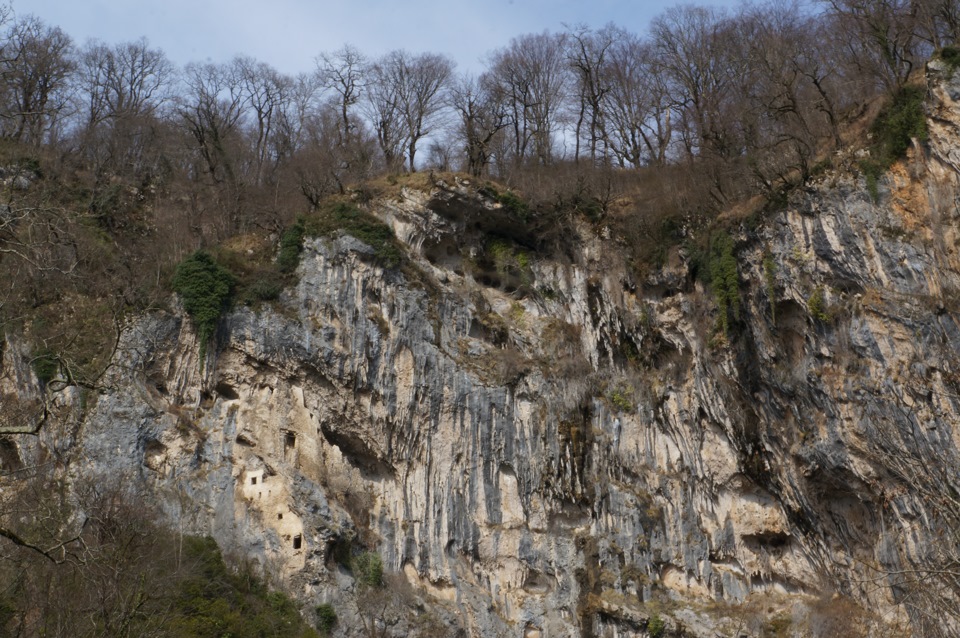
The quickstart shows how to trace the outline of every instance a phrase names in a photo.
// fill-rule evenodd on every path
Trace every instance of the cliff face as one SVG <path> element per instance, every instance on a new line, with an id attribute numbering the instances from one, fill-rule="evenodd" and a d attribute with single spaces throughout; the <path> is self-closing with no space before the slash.
<path id="1" fill-rule="evenodd" d="M 370 204 L 408 248 L 413 265 L 402 270 L 379 267 L 372 248 L 349 236 L 306 240 L 296 284 L 271 308 L 237 310 L 225 318 L 205 365 L 189 321 L 181 312 L 156 312 L 138 318 L 125 329 L 103 392 L 93 399 L 75 390 L 41 392 L 15 339 L 4 349 L 3 391 L 26 407 L 46 402 L 49 415 L 38 437 L 9 438 L 1 449 L 6 467 L 56 455 L 79 482 L 120 475 L 144 498 L 159 503 L 174 526 L 206 534 L 263 564 L 305 602 L 331 602 L 344 618 L 363 611 L 336 556 L 347 546 L 375 548 L 388 568 L 413 584 L 406 603 L 474 636 L 646 635 L 652 616 L 691 635 L 779 626 L 790 635 L 855 635 L 902 623 L 922 634 L 924 618 L 905 599 L 920 596 L 907 572 L 946 561 L 952 545 L 941 541 L 958 481 L 960 339 L 958 234 L 960 230 L 959 85 L 946 81 L 933 69 L 929 149 L 919 149 L 880 184 L 877 203 L 852 173 L 837 169 L 820 175 L 757 228 L 736 227 L 741 316 L 725 337 L 716 331 L 716 305 L 693 277 L 684 251 L 672 251 L 665 267 L 638 285 L 601 229 L 582 226 L 571 256 L 529 259 L 507 252 L 489 273 L 477 268 L 477 230 L 504 212 L 464 180 Z M 924 595 L 939 596 L 938 583 L 926 582 Z"/>

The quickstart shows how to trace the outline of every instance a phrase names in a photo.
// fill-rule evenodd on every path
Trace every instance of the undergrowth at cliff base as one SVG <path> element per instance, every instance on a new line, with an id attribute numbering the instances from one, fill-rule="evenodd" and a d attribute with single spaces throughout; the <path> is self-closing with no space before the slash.
<path id="1" fill-rule="evenodd" d="M 285 594 L 268 588 L 254 562 L 225 557 L 213 538 L 180 534 L 159 523 L 158 513 L 147 503 L 131 502 L 137 496 L 125 494 L 120 479 L 106 478 L 77 488 L 76 505 L 64 500 L 64 481 L 53 477 L 27 475 L 15 491 L 5 491 L 4 512 L 0 512 L 0 527 L 34 547 L 18 546 L 3 538 L 3 557 L 0 561 L 0 581 L 7 585 L 0 590 L 0 636 L 153 636 L 157 638 L 262 638 L 268 636 L 314 638 L 319 634 L 304 621 L 297 604 Z M 10 509 L 20 511 L 51 506 L 63 517 L 56 528 L 25 524 L 9 514 Z M 71 529 L 74 515 L 87 521 L 78 529 Z M 59 548 L 46 555 L 37 549 L 60 544 Z"/>

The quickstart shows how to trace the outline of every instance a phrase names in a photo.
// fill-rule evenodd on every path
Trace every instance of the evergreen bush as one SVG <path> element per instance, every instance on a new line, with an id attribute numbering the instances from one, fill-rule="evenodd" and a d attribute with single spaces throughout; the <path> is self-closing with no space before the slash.
<path id="1" fill-rule="evenodd" d="M 173 280 L 173 289 L 180 295 L 185 309 L 193 321 L 201 344 L 201 358 L 223 312 L 230 306 L 235 285 L 235 280 L 232 274 L 217 263 L 211 255 L 204 251 L 197 251 L 178 265 Z"/>
<path id="2" fill-rule="evenodd" d="M 337 622 L 337 615 L 333 606 L 328 603 L 325 603 L 317 606 L 316 610 L 317 620 L 317 628 L 322 636 L 329 636 Z"/>
<path id="3" fill-rule="evenodd" d="M 740 301 L 738 267 L 734 250 L 734 243 L 732 238 L 727 232 L 716 232 L 711 236 L 704 266 L 707 282 L 710 286 L 719 310 L 719 321 L 724 334 L 729 334 L 729 330 L 733 321 L 738 321 L 740 317 Z"/>
<path id="4" fill-rule="evenodd" d="M 366 587 L 378 587 L 382 585 L 383 581 L 383 565 L 381 557 L 375 552 L 369 551 L 365 551 L 355 556 L 354 556 L 351 562 L 351 570 L 357 583 Z"/>
<path id="5" fill-rule="evenodd" d="M 287 228 L 281 236 L 279 253 L 277 259 L 277 267 L 281 273 L 290 273 L 294 271 L 299 264 L 300 257 L 305 230 L 305 223 L 303 218 L 298 218 L 295 224 Z"/>
<path id="6" fill-rule="evenodd" d="M 871 157 L 860 162 L 860 168 L 865 178 L 866 187 L 874 202 L 879 201 L 879 180 L 888 169 L 898 160 L 904 157 L 914 138 L 923 143 L 928 137 L 928 132 L 924 107 L 925 89 L 918 86 L 904 86 L 894 95 L 890 104 L 883 109 L 871 126 L 872 143 L 869 149 Z"/>
<path id="7" fill-rule="evenodd" d="M 305 221 L 304 234 L 312 236 L 327 236 L 340 231 L 355 238 L 373 248 L 376 259 L 385 267 L 394 268 L 401 264 L 403 256 L 391 228 L 371 215 L 347 203 L 339 202 L 329 208 L 318 216 Z"/>

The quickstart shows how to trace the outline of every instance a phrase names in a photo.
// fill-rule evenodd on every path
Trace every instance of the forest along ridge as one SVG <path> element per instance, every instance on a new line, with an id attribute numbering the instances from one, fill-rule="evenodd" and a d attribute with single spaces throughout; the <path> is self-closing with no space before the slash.
<path id="1" fill-rule="evenodd" d="M 13 635 L 504 636 L 958 636 L 958 424 L 960 89 L 957 6 L 947 0 L 910 5 L 835 0 L 809 9 L 747 5 L 730 12 L 694 6 L 667 10 L 640 36 L 616 26 L 520 36 L 492 53 L 482 75 L 458 75 L 446 56 L 395 51 L 375 60 L 349 46 L 317 56 L 315 74 L 291 79 L 250 58 L 176 68 L 146 42 L 77 45 L 59 28 L 6 12 L 0 73 L 0 270 L 3 337 L 0 400 L 0 633 Z"/>

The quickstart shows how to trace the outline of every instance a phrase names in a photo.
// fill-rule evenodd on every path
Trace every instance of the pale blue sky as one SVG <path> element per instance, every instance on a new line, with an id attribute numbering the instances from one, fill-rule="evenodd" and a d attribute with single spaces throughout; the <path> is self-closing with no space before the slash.
<path id="1" fill-rule="evenodd" d="M 181 65 L 191 61 L 228 61 L 234 54 L 244 53 L 288 73 L 313 70 L 315 56 L 322 51 L 333 51 L 348 42 L 373 57 L 401 47 L 415 53 L 427 51 L 447 54 L 457 62 L 459 70 L 478 70 L 485 54 L 508 43 L 512 37 L 526 33 L 563 30 L 563 24 L 585 23 L 596 28 L 611 21 L 633 32 L 643 33 L 652 18 L 677 2 L 670 0 L 446 0 L 102 0 L 11 0 L 17 15 L 33 14 L 69 33 L 79 45 L 93 37 L 112 44 L 147 37 L 152 46 L 163 49 L 174 62 Z M 739 0 L 705 0 L 696 4 L 732 7 L 740 5 Z"/>

